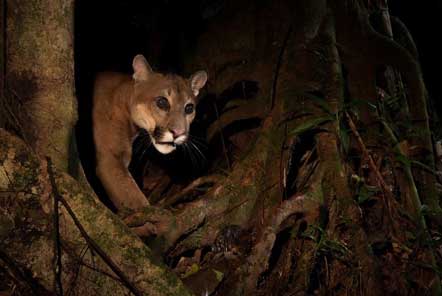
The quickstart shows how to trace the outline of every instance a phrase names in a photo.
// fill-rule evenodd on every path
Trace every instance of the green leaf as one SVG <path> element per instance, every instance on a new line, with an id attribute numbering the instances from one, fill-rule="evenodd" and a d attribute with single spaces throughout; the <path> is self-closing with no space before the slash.
<path id="1" fill-rule="evenodd" d="M 196 264 L 195 263 L 190 266 L 190 267 L 182 277 L 182 278 L 186 278 L 196 273 L 200 270 L 200 267 Z"/>
<path id="2" fill-rule="evenodd" d="M 356 107 L 361 105 L 365 105 L 369 106 L 372 111 L 376 111 L 377 110 L 377 106 L 367 100 L 363 99 L 352 98 L 346 105 L 345 103 L 344 109 L 351 109 L 352 107 Z"/>
<path id="3" fill-rule="evenodd" d="M 411 161 L 408 157 L 403 154 L 399 153 L 396 153 L 396 160 L 403 164 L 403 165 L 407 166 L 411 166 Z"/>
<path id="4" fill-rule="evenodd" d="M 295 97 L 302 97 L 306 98 L 310 100 L 316 105 L 329 114 L 332 115 L 334 114 L 330 106 L 326 100 L 320 96 L 314 94 L 310 92 L 293 90 L 295 91 L 290 91 L 287 95 L 288 98 Z"/>
<path id="5" fill-rule="evenodd" d="M 344 153 L 347 153 L 349 150 L 350 143 L 350 139 L 349 132 L 350 130 L 345 127 L 342 120 L 340 120 L 340 126 L 338 131 L 339 137 L 341 143 L 341 147 L 342 147 Z"/>
<path id="6" fill-rule="evenodd" d="M 221 282 L 224 276 L 223 272 L 213 269 L 212 270 L 215 274 L 216 278 L 218 282 Z"/>
<path id="7" fill-rule="evenodd" d="M 327 122 L 329 122 L 335 120 L 335 118 L 331 116 L 324 116 L 320 117 L 316 117 L 304 122 L 296 127 L 296 128 L 288 133 L 291 135 L 296 135 L 301 134 L 309 130 L 316 128 L 321 125 L 322 125 Z"/>
<path id="8" fill-rule="evenodd" d="M 396 104 L 400 103 L 400 98 L 398 97 L 390 97 L 390 98 L 385 100 L 385 103 L 390 107 L 394 105 L 395 104 Z"/>
<path id="9" fill-rule="evenodd" d="M 411 165 L 418 167 L 434 175 L 437 175 L 437 172 L 433 169 L 427 165 L 419 161 L 412 160 L 410 161 Z"/>
<path id="10" fill-rule="evenodd" d="M 315 95 L 308 93 L 303 93 L 303 97 L 304 96 L 311 100 L 322 109 L 328 113 L 328 114 L 333 115 L 334 113 L 331 108 L 327 101 L 325 99 Z"/>
<path id="11" fill-rule="evenodd" d="M 360 189 L 358 195 L 358 202 L 359 204 L 363 203 L 368 200 L 378 191 L 376 187 L 366 185 L 362 185 Z"/>
<path id="12" fill-rule="evenodd" d="M 240 107 L 245 105 L 250 104 L 250 102 L 246 100 L 242 99 L 234 99 L 236 100 L 231 100 L 228 102 L 226 104 L 223 109 L 223 110 L 227 110 L 228 109 Z"/>

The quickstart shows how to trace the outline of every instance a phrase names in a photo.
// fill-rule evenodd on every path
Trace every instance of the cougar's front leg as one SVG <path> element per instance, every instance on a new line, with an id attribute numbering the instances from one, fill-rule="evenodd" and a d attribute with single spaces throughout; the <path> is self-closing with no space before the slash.
<path id="1" fill-rule="evenodd" d="M 145 196 L 141 191 L 128 170 L 127 166 L 121 158 L 112 154 L 103 156 L 99 157 L 98 156 L 96 172 L 112 202 L 118 210 L 126 208 L 135 209 L 139 209 L 150 205 Z"/>

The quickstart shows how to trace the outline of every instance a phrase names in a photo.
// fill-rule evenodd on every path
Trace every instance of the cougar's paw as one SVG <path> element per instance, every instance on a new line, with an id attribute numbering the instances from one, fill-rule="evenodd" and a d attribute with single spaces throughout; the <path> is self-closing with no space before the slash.
<path id="1" fill-rule="evenodd" d="M 161 235 L 165 233 L 169 230 L 174 218 L 173 214 L 169 211 L 164 209 L 152 206 L 149 206 L 144 208 L 130 214 L 123 218 L 123 220 L 137 235 L 145 237 L 153 235 Z"/>

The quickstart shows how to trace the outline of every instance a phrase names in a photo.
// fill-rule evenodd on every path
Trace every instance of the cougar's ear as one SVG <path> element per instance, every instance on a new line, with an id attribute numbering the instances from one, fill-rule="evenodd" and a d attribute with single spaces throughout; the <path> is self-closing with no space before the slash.
<path id="1" fill-rule="evenodd" d="M 153 71 L 151 67 L 143 55 L 139 54 L 134 57 L 132 65 L 134 70 L 133 79 L 136 81 L 140 81 L 147 80 L 149 76 Z"/>
<path id="2" fill-rule="evenodd" d="M 199 71 L 195 73 L 190 77 L 190 82 L 191 88 L 195 96 L 197 96 L 198 95 L 201 88 L 203 88 L 207 81 L 208 77 L 207 73 L 204 71 Z"/>

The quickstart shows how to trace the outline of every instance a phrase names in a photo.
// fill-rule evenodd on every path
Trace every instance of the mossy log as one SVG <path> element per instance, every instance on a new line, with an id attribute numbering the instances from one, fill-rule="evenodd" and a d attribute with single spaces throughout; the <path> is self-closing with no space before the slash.
<path id="1" fill-rule="evenodd" d="M 128 289 L 121 279 L 88 243 L 75 224 L 64 203 L 59 203 L 59 229 L 60 237 L 58 241 L 54 241 L 57 227 L 53 222 L 53 199 L 56 192 L 61 196 L 81 224 L 90 239 L 94 241 L 125 276 L 132 287 L 142 295 L 192 295 L 184 287 L 179 279 L 163 265 L 154 259 L 149 248 L 116 216 L 103 205 L 89 189 L 82 186 L 70 176 L 55 169 L 52 176 L 45 162 L 40 160 L 24 142 L 1 129 L 0 132 L 0 192 L 1 198 L 0 209 L 1 213 L 0 234 L 1 266 L 12 272 L 15 271 L 14 277 L 20 277 L 17 273 L 31 275 L 32 281 L 36 282 L 47 291 L 54 291 L 55 282 L 54 269 L 61 268 L 61 284 L 66 289 L 75 289 L 79 295 L 127 295 Z M 54 249 L 58 243 L 61 247 L 61 266 L 56 266 Z M 51 186 L 51 177 L 55 182 L 56 190 Z M 14 266 L 7 263 L 14 262 Z"/>

